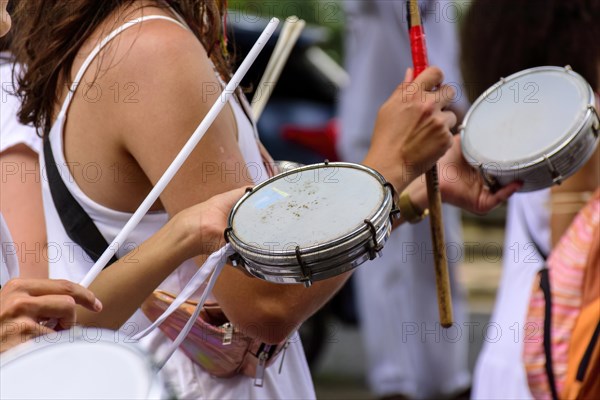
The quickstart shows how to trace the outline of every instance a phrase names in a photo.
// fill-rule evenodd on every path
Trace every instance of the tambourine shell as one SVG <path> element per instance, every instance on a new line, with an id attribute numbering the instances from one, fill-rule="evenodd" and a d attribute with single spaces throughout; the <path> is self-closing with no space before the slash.
<path id="1" fill-rule="evenodd" d="M 463 154 L 468 161 L 478 168 L 491 186 L 503 186 L 518 179 L 524 183 L 520 191 L 524 192 L 542 189 L 558 184 L 576 172 L 593 154 L 598 142 L 598 135 L 594 128 L 599 122 L 594 108 L 595 98 L 592 88 L 582 77 L 568 68 L 552 67 L 537 67 L 514 74 L 495 84 L 477 99 L 465 117 L 461 131 Z"/>
<path id="2" fill-rule="evenodd" d="M 351 270 L 370 260 L 372 256 L 377 257 L 379 253 L 370 254 L 369 250 L 372 243 L 368 240 L 353 249 L 347 250 L 334 256 L 329 252 L 324 252 L 321 258 L 311 263 L 307 263 L 307 268 L 310 269 L 313 281 L 321 280 L 336 276 L 343 273 Z M 262 263 L 257 263 L 246 258 L 244 264 L 244 268 L 250 273 L 255 276 L 265 280 L 277 283 L 302 283 L 302 268 L 297 264 L 296 260 L 289 260 L 288 266 L 274 265 L 269 265 Z M 378 234 L 378 244 L 382 246 L 385 244 L 391 233 L 391 222 Z"/>

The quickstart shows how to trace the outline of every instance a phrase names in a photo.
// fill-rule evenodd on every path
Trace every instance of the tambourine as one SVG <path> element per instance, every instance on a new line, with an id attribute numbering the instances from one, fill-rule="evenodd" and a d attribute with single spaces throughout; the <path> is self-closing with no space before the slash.
<path id="1" fill-rule="evenodd" d="M 523 181 L 521 192 L 538 190 L 560 183 L 581 168 L 592 155 L 598 143 L 600 120 L 596 109 L 594 92 L 588 83 L 569 67 L 544 66 L 525 70 L 502 79 L 478 98 L 468 112 L 460 129 L 462 137 L 462 150 L 466 160 L 477 166 L 489 186 L 496 189 L 516 180 Z"/>
<path id="2" fill-rule="evenodd" d="M 126 343 L 123 333 L 101 329 L 77 327 L 67 331 L 61 331 L 32 339 L 2 354 L 0 365 L 0 398 L 7 399 L 172 399 L 176 397 L 160 376 L 150 356 L 136 343 Z"/>
<path id="3" fill-rule="evenodd" d="M 392 217 L 396 212 L 393 189 L 378 172 L 362 165 L 338 162 L 332 163 L 327 162 L 288 170 L 258 185 L 249 191 L 239 200 L 230 213 L 226 238 L 236 252 L 231 261 L 257 278 L 276 283 L 301 283 L 308 287 L 313 282 L 329 278 L 351 270 L 379 255 L 390 234 L 392 226 Z"/>

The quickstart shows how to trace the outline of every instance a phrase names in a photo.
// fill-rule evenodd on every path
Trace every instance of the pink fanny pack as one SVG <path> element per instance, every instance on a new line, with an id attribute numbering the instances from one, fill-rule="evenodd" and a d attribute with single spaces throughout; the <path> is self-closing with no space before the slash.
<path id="1" fill-rule="evenodd" d="M 226 378 L 241 374 L 255 378 L 255 386 L 262 386 L 264 377 L 265 369 L 274 363 L 279 354 L 286 349 L 289 343 L 287 340 L 275 345 L 266 344 L 247 336 L 233 327 L 218 304 L 206 302 L 192 329 L 183 341 L 179 348 L 195 363 L 207 372 L 217 377 Z M 188 300 L 174 311 L 160 326 L 161 331 L 172 340 L 176 338 L 194 312 L 198 302 Z M 163 314 L 176 297 L 168 292 L 157 290 L 142 305 L 143 312 L 151 320 L 155 320 Z"/>

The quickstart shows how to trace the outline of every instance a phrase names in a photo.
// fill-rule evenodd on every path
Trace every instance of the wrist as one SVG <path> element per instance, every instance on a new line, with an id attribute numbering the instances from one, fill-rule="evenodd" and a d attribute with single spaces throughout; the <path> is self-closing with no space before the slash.
<path id="1" fill-rule="evenodd" d="M 428 214 L 428 208 L 427 193 L 426 186 L 421 179 L 415 179 L 400 195 L 398 201 L 398 206 L 402 220 L 409 223 L 414 224 L 423 220 Z"/>
<path id="2" fill-rule="evenodd" d="M 196 249 L 198 246 L 197 233 L 192 224 L 189 220 L 180 214 L 176 214 L 164 227 L 165 233 L 164 238 L 157 238 L 161 240 L 160 245 L 166 245 L 176 262 L 181 263 L 188 259 L 192 258 L 197 255 Z"/>
<path id="3" fill-rule="evenodd" d="M 176 215 L 170 222 L 172 221 L 173 238 L 177 238 L 177 242 L 175 245 L 180 253 L 185 256 L 184 260 L 203 255 L 210 255 L 224 245 L 224 228 L 217 224 L 211 222 L 212 218 L 205 218 L 204 214 L 196 209 L 190 212 L 184 211 Z"/>
<path id="4" fill-rule="evenodd" d="M 425 175 L 421 175 L 421 176 L 411 182 L 409 186 L 404 190 L 410 197 L 410 199 L 415 208 L 419 210 L 423 210 L 427 209 L 428 205 L 427 185 L 426 184 Z"/>
<path id="5" fill-rule="evenodd" d="M 369 153 L 362 162 L 361 164 L 373 169 L 382 175 L 386 181 L 392 184 L 397 193 L 400 193 L 405 190 L 410 183 L 418 176 L 418 174 L 411 165 L 406 164 L 403 160 L 395 161 L 391 165 L 385 156 Z"/>

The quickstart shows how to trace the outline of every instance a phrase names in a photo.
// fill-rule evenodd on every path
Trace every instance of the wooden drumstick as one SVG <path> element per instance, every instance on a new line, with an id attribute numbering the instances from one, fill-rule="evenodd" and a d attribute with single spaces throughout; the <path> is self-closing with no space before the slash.
<path id="1" fill-rule="evenodd" d="M 441 325 L 446 328 L 453 324 L 453 315 L 449 277 L 443 227 L 441 201 L 441 195 L 439 189 L 437 164 L 426 172 L 426 177 L 431 231 L 434 257 L 438 303 Z M 415 79 L 428 65 L 427 52 L 425 39 L 417 0 L 407 0 L 409 32 Z"/>
<path id="2" fill-rule="evenodd" d="M 291 16 L 285 20 L 278 39 L 270 59 L 252 100 L 252 109 L 254 120 L 258 121 L 270 97 L 293 48 L 306 24 L 304 20 L 299 19 L 295 16 Z"/>

